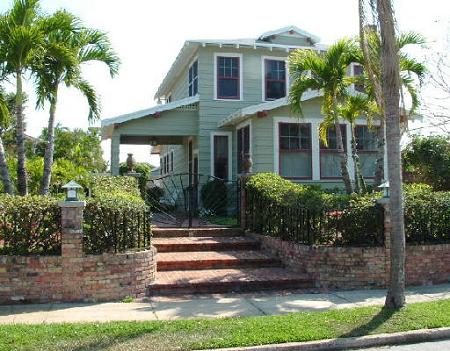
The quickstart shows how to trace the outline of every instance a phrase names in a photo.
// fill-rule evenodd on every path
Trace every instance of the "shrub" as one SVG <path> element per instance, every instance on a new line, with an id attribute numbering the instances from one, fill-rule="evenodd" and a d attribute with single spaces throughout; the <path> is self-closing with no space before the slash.
<path id="1" fill-rule="evenodd" d="M 27 196 L 23 197 L 4 195 L 0 197 L 0 253 L 12 255 L 27 255 L 31 254 L 52 255 L 60 254 L 61 250 L 61 245 L 60 210 L 55 199 L 44 196 Z"/>
<path id="2" fill-rule="evenodd" d="M 88 174 L 78 179 L 79 183 L 86 189 L 90 189 L 90 192 L 93 197 L 101 197 L 110 195 L 114 195 L 127 198 L 128 197 L 139 199 L 141 199 L 140 192 L 139 192 L 137 179 L 132 177 L 112 176 L 108 175 Z"/>
<path id="3" fill-rule="evenodd" d="M 201 189 L 201 198 L 204 209 L 212 215 L 222 215 L 226 214 L 227 206 L 227 192 L 228 194 L 227 186 L 225 182 L 219 179 L 212 179 L 203 185 Z"/>
<path id="4" fill-rule="evenodd" d="M 139 189 L 143 198 L 145 195 L 147 182 L 151 179 L 151 175 L 152 167 L 149 163 L 143 162 L 138 162 L 135 167 L 135 172 L 140 174 L 140 177 L 138 179 Z M 119 170 L 119 174 L 123 176 L 124 175 L 128 172 L 128 168 L 126 164 L 127 163 L 121 163 L 120 166 Z"/>

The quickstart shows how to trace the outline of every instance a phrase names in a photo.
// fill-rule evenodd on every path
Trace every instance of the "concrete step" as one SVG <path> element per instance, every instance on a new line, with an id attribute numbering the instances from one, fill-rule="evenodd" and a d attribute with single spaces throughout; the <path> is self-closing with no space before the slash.
<path id="1" fill-rule="evenodd" d="M 164 295 L 181 294 L 204 293 L 218 293 L 269 290 L 294 289 L 309 288 L 313 287 L 313 283 L 309 276 L 302 274 L 289 271 L 283 268 L 256 268 L 228 269 L 179 271 L 167 271 L 157 272 L 155 282 L 148 286 L 148 295 Z"/>
<path id="2" fill-rule="evenodd" d="M 175 237 L 171 238 L 157 237 L 152 239 L 152 243 L 160 253 L 164 252 L 203 251 L 214 251 L 237 250 L 255 250 L 259 249 L 260 245 L 259 241 L 248 237 L 242 237 L 236 236 L 234 237 Z"/>
<path id="3" fill-rule="evenodd" d="M 259 251 L 250 251 L 238 250 L 236 251 L 222 251 L 178 252 L 168 252 L 158 253 L 156 257 L 157 261 L 157 271 L 184 270 L 219 269 L 219 268 L 250 267 L 258 268 L 265 267 L 283 267 L 282 263 L 279 259 Z"/>
<path id="4" fill-rule="evenodd" d="M 242 236 L 244 231 L 240 228 L 216 227 L 185 228 L 161 228 L 155 227 L 152 230 L 153 238 L 172 237 L 229 237 Z"/>

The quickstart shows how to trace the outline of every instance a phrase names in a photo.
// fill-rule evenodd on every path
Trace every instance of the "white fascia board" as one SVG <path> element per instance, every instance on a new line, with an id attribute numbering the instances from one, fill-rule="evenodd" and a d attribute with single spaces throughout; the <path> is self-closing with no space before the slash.
<path id="1" fill-rule="evenodd" d="M 238 110 L 224 119 L 219 122 L 218 125 L 219 128 L 234 125 L 243 121 L 250 116 L 255 114 L 260 111 L 267 111 L 275 109 L 283 106 L 287 106 L 289 103 L 288 97 L 284 97 L 279 99 L 255 105 L 252 105 Z M 317 97 L 322 96 L 322 93 L 317 91 L 312 91 L 305 93 L 302 97 L 302 101 L 306 101 Z"/>
<path id="2" fill-rule="evenodd" d="M 179 107 L 188 105 L 196 103 L 199 101 L 199 95 L 195 95 L 195 96 L 182 99 L 169 103 L 165 104 L 161 104 L 148 109 L 141 110 L 111 118 L 105 119 L 101 121 L 101 127 L 104 128 L 116 124 L 121 123 L 151 115 L 158 112 L 162 112 L 175 109 Z"/>

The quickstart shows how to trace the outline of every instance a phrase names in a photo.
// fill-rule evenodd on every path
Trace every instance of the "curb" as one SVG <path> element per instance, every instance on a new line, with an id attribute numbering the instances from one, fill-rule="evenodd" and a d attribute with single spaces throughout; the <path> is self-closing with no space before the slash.
<path id="1" fill-rule="evenodd" d="M 346 350 L 354 348 L 365 348 L 377 346 L 395 345 L 433 341 L 450 338 L 450 328 L 437 328 L 435 329 L 423 329 L 419 330 L 395 333 L 380 334 L 358 337 L 340 338 L 306 342 L 297 342 L 278 344 L 255 346 L 231 348 L 213 349 L 216 351 L 303 351 L 325 351 Z M 213 351 L 211 349 L 205 351 Z"/>

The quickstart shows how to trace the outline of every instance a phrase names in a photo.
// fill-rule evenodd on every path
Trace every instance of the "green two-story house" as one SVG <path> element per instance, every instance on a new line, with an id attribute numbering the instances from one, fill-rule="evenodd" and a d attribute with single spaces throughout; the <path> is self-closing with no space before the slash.
<path id="1" fill-rule="evenodd" d="M 235 179 L 242 170 L 245 155 L 250 155 L 252 162 L 251 172 L 275 172 L 286 178 L 305 183 L 319 183 L 326 187 L 340 186 L 340 171 L 334 131 L 330 128 L 327 148 L 319 141 L 318 128 L 321 119 L 321 92 L 311 91 L 304 95 L 303 110 L 304 116 L 300 118 L 290 112 L 287 96 L 289 92 L 289 79 L 287 59 L 290 52 L 297 49 L 312 50 L 327 50 L 327 46 L 319 44 L 319 38 L 294 26 L 265 33 L 255 39 L 217 40 L 187 40 L 155 95 L 157 106 L 102 121 L 103 139 L 111 138 L 111 172 L 118 175 L 119 165 L 119 150 L 121 144 L 139 144 L 152 146 L 152 153 L 160 155 L 160 176 L 187 172 L 209 175 L 224 179 Z M 374 174 L 376 155 L 376 140 L 362 119 L 356 129 L 356 136 L 364 175 L 369 178 Z M 343 122 L 342 126 L 347 152 L 350 152 L 350 126 Z M 353 64 L 349 69 L 349 74 L 360 74 L 361 68 Z M 350 157 L 349 168 L 353 177 L 353 168 Z"/>

